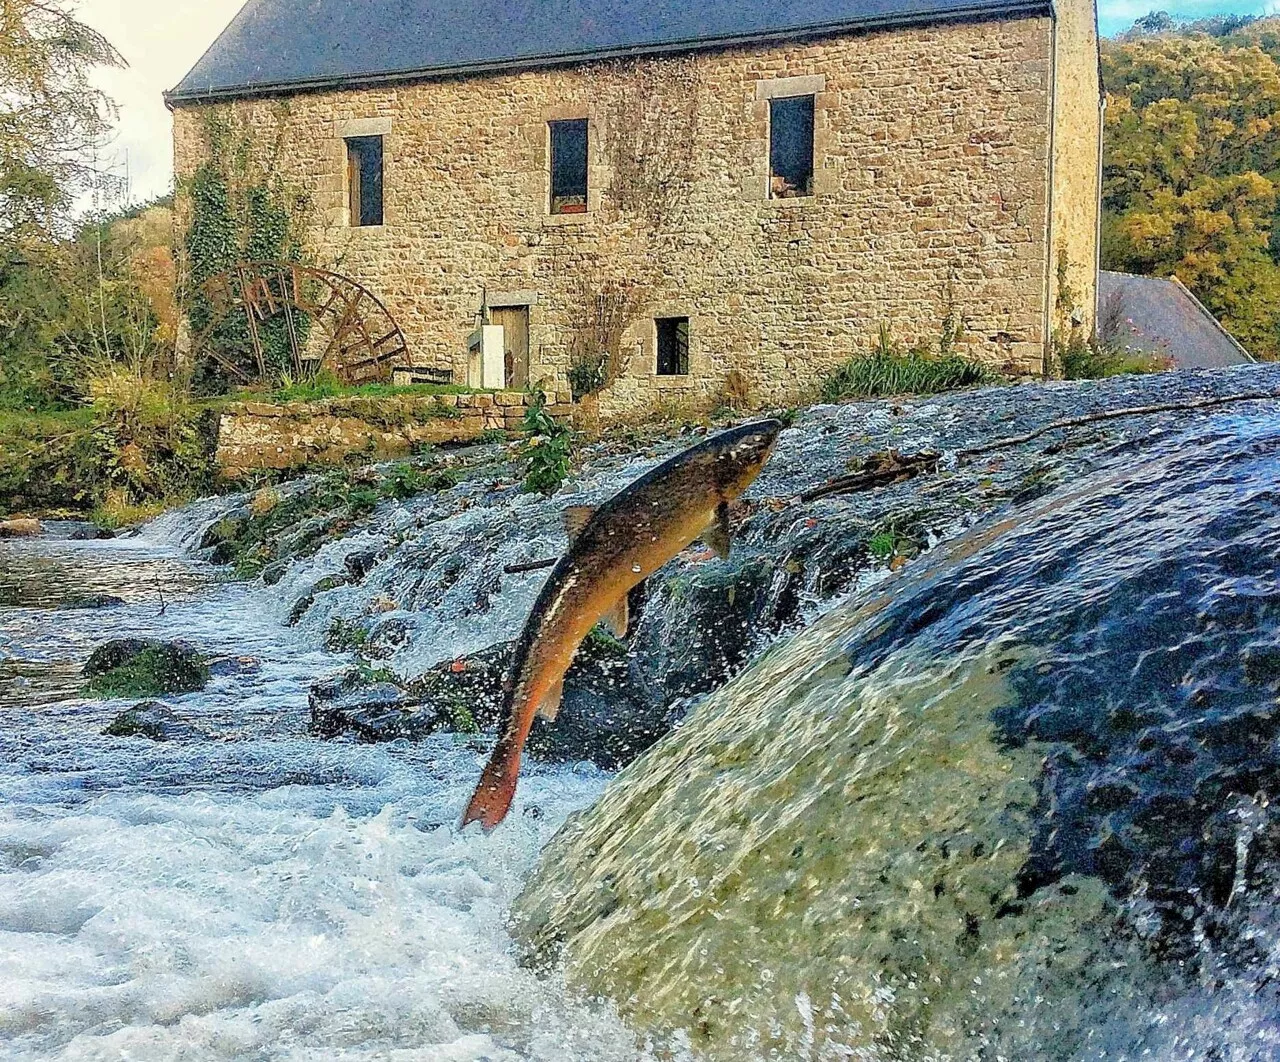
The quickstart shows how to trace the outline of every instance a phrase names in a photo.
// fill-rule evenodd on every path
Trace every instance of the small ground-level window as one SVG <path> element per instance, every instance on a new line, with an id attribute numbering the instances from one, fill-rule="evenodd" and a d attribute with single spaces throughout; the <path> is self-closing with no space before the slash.
<path id="1" fill-rule="evenodd" d="M 770 198 L 787 198 L 813 195 L 815 97 L 810 95 L 778 98 L 770 100 Z"/>
<path id="2" fill-rule="evenodd" d="M 657 374 L 661 376 L 681 376 L 689 374 L 689 318 L 685 317 L 657 319 Z"/>
<path id="3" fill-rule="evenodd" d="M 350 224 L 355 227 L 378 226 L 384 224 L 383 190 L 383 138 L 378 135 L 347 138 L 349 208 Z"/>
<path id="4" fill-rule="evenodd" d="M 589 136 L 587 119 L 550 121 L 551 177 L 551 214 L 585 213 L 587 209 L 588 181 L 588 148 Z"/>

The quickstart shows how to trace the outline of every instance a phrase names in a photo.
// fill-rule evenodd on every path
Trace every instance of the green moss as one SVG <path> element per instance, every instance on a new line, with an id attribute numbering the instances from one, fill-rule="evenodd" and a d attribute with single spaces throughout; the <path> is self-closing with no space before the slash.
<path id="1" fill-rule="evenodd" d="M 459 702 L 450 704 L 449 711 L 451 722 L 450 729 L 457 733 L 470 735 L 479 734 L 481 730 L 470 708 Z"/>
<path id="2" fill-rule="evenodd" d="M 175 667 L 172 654 L 162 649 L 143 649 L 129 662 L 89 679 L 83 689 L 87 696 L 104 699 L 146 697 L 195 692 L 204 688 L 209 678 L 208 668 L 202 663 Z"/>
<path id="3" fill-rule="evenodd" d="M 360 650 L 368 644 L 369 631 L 358 624 L 341 617 L 334 620 L 326 633 L 325 648 L 332 652 L 352 652 Z"/>

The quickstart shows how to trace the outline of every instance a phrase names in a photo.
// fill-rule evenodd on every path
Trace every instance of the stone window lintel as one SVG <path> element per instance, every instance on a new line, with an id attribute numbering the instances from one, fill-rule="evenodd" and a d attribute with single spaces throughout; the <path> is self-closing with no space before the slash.
<path id="1" fill-rule="evenodd" d="M 370 136 L 388 136 L 392 131 L 392 119 L 388 117 L 376 117 L 372 118 L 356 119 L 335 122 L 335 136 L 340 139 Z"/>
<path id="2" fill-rule="evenodd" d="M 826 75 L 818 74 L 775 78 L 756 81 L 756 101 L 764 102 L 774 99 L 810 95 L 816 96 L 826 92 Z"/>
<path id="3" fill-rule="evenodd" d="M 538 292 L 526 290 L 520 291 L 496 292 L 486 295 L 486 306 L 491 309 L 496 308 L 529 307 L 539 304 Z"/>

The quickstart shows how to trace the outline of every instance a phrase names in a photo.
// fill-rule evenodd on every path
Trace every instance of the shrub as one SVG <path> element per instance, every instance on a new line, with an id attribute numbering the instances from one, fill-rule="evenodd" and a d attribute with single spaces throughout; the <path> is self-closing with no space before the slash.
<path id="1" fill-rule="evenodd" d="M 1054 340 L 1054 372 L 1066 379 L 1098 379 L 1127 374 L 1145 374 L 1166 371 L 1172 368 L 1171 360 L 1137 350 L 1132 350 L 1116 344 L 1084 339 L 1074 334 L 1070 341 Z"/>
<path id="2" fill-rule="evenodd" d="M 532 403 L 527 407 L 522 426 L 529 438 L 523 452 L 527 463 L 524 489 L 528 492 L 537 492 L 550 497 L 558 490 L 568 476 L 572 451 L 572 431 L 568 426 L 555 420 L 546 410 L 546 398 L 542 391 L 534 391 Z"/>
<path id="3" fill-rule="evenodd" d="M 951 352 L 951 343 L 943 341 L 937 353 L 924 345 L 905 350 L 891 338 L 888 327 L 882 325 L 876 350 L 869 355 L 851 359 L 823 381 L 821 392 L 824 401 L 834 402 L 846 399 L 905 394 L 932 394 L 993 382 L 998 376 L 985 367 Z"/>

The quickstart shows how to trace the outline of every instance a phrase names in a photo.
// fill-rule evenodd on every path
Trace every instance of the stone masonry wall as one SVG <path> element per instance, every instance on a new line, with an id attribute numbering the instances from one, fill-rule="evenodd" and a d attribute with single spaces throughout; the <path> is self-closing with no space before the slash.
<path id="1" fill-rule="evenodd" d="M 248 402 L 231 405 L 220 416 L 215 460 L 221 476 L 232 481 L 259 470 L 293 470 L 340 465 L 355 457 L 385 459 L 405 456 L 424 446 L 452 445 L 479 441 L 488 431 L 515 432 L 520 428 L 530 396 L 519 391 L 475 394 L 325 400 L 321 402 L 273 404 Z M 573 415 L 570 394 L 552 395 L 548 412 L 559 418 Z"/>
<path id="2" fill-rule="evenodd" d="M 265 155 L 283 126 L 282 174 L 313 197 L 311 251 L 319 264 L 352 275 L 378 293 L 399 321 L 419 365 L 448 366 L 465 378 L 466 345 L 485 293 L 531 304 L 531 379 L 568 391 L 569 341 L 603 276 L 640 277 L 640 309 L 624 333 L 625 372 L 599 403 L 606 418 L 640 417 L 663 405 L 715 404 L 730 370 L 739 370 L 755 403 L 791 402 L 835 366 L 870 347 L 883 321 L 905 342 L 936 337 L 951 305 L 963 320 L 968 354 L 1031 373 L 1043 368 L 1048 289 L 1049 97 L 1052 69 L 1052 22 L 1045 17 L 876 32 L 806 43 L 446 80 L 226 104 L 252 126 Z M 676 161 L 684 186 L 651 235 L 644 221 L 610 208 L 609 188 L 619 164 L 616 101 L 629 99 L 647 114 L 678 113 L 692 90 L 697 110 L 686 159 Z M 768 199 L 768 97 L 817 90 L 815 194 L 812 198 Z M 549 215 L 548 120 L 584 116 L 591 120 L 590 211 L 582 215 Z M 352 229 L 347 218 L 343 137 L 372 133 L 385 135 L 385 225 Z M 688 377 L 656 377 L 654 316 L 691 317 L 691 371 Z M 176 173 L 190 175 L 208 151 L 200 107 L 182 106 L 174 114 Z"/>
<path id="3" fill-rule="evenodd" d="M 1061 335 L 1075 329 L 1087 339 L 1096 326 L 1100 188 L 1101 100 L 1096 8 L 1093 0 L 1059 0 L 1057 7 L 1055 63 L 1054 156 L 1052 201 L 1052 291 L 1055 331 Z"/>

